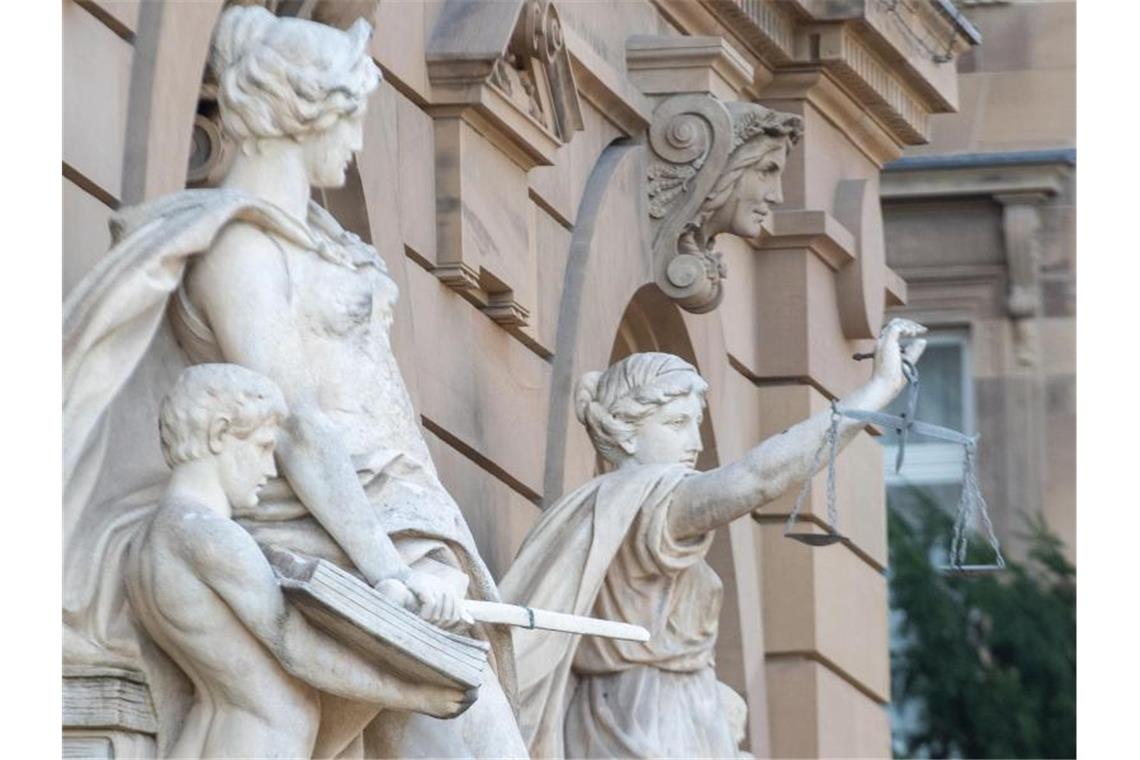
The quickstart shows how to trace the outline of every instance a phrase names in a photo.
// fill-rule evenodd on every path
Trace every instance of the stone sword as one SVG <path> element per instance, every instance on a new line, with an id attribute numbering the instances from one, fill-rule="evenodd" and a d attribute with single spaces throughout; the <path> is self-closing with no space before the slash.
<path id="1" fill-rule="evenodd" d="M 631 624 L 528 607 L 514 604 L 475 600 L 462 600 L 463 607 L 475 621 L 494 624 L 503 624 L 530 629 L 539 629 L 625 640 L 644 642 L 649 640 L 650 634 L 645 628 Z"/>

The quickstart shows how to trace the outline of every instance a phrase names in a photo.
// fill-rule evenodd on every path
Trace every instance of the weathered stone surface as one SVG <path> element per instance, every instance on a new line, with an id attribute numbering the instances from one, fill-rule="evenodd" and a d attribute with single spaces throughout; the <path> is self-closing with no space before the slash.
<path id="1" fill-rule="evenodd" d="M 440 737 L 440 726 L 418 722 L 406 712 L 451 719 L 470 708 L 475 694 L 398 677 L 386 664 L 351 656 L 342 641 L 312 632 L 285 601 L 255 539 L 340 561 L 391 597 L 440 625 L 471 624 L 459 600 L 496 597 L 495 586 L 451 497 L 440 484 L 387 338 L 397 289 L 375 249 L 310 201 L 311 188 L 338 188 L 361 177 L 347 168 L 361 144 L 367 95 L 379 84 L 379 72 L 367 53 L 371 27 L 360 19 L 343 32 L 307 20 L 278 19 L 261 7 L 234 7 L 222 15 L 210 55 L 225 134 L 240 146 L 219 190 L 187 191 L 117 215 L 112 251 L 64 304 L 67 551 L 66 659 L 72 664 L 136 663 L 147 675 L 157 709 L 160 751 L 180 755 L 334 755 L 359 738 L 383 706 L 386 720 L 405 724 L 396 733 L 378 722 L 370 732 L 370 752 L 405 755 Z M 191 362 L 160 409 L 163 455 L 174 471 L 165 490 L 155 490 L 156 473 L 146 473 L 145 483 L 121 482 L 119 498 L 94 503 L 91 489 L 114 458 L 134 459 L 126 449 L 101 449 L 118 406 L 147 408 L 146 396 L 116 395 L 138 366 L 149 372 L 148 355 L 168 328 L 183 351 L 174 363 Z M 487 670 L 477 707 L 445 732 L 461 753 L 519 755 L 524 751 L 497 673 Z M 494 644 L 504 681 L 513 672 L 508 633 L 479 629 Z M 350 196 L 325 199 L 353 216 Z M 273 450 L 279 431 L 278 459 L 289 480 L 278 477 Z M 322 109 L 301 119 L 301 99 Z M 192 700 L 199 720 L 182 722 Z M 368 233 L 367 217 L 348 221 Z M 216 692 L 242 695 L 219 701 Z M 125 593 L 133 617 L 119 603 Z M 220 651 L 215 640 L 234 642 Z"/>

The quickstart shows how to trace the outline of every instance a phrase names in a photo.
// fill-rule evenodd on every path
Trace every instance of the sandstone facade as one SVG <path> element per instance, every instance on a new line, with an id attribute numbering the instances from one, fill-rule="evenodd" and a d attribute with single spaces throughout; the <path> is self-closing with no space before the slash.
<path id="1" fill-rule="evenodd" d="M 701 466 L 725 463 L 861 384 L 869 370 L 849 357 L 869 348 L 887 307 L 905 302 L 908 286 L 886 263 L 880 200 L 880 168 L 930 137 L 935 114 L 954 112 L 960 95 L 953 59 L 979 41 L 976 30 L 947 3 L 926 0 L 892 8 L 887 3 L 745 0 L 557 3 L 562 26 L 538 34 L 531 23 L 545 3 L 381 2 L 375 8 L 372 53 L 385 77 L 371 101 L 362 153 L 346 187 L 315 199 L 380 253 L 401 290 L 391 341 L 442 481 L 459 504 L 492 574 L 501 577 L 542 508 L 596 474 L 599 463 L 585 431 L 574 422 L 569 390 L 575 378 L 637 351 L 665 351 L 685 357 L 710 381 Z M 748 701 L 747 745 L 756 756 L 882 756 L 889 750 L 889 676 L 882 451 L 870 435 L 861 433 L 839 461 L 840 506 L 851 543 L 816 551 L 781 537 L 793 496 L 772 505 L 758 522 L 738 521 L 718 535 L 707 559 L 726 584 L 716 657 L 718 676 Z M 114 209 L 210 182 L 227 157 L 211 131 L 211 91 L 203 76 L 212 30 L 225 3 L 64 1 L 64 290 L 67 294 L 108 248 L 107 218 Z M 647 138 L 657 108 L 670 97 L 693 94 L 754 101 L 803 118 L 804 136 L 785 169 L 784 203 L 755 240 L 721 236 L 715 245 L 726 266 L 722 300 L 711 312 L 687 311 L 660 291 L 651 245 Z M 65 661 L 65 735 L 70 751 L 121 757 L 148 752 L 155 728 L 144 683 L 131 672 L 69 668 Z M 280 0 L 267 4 L 286 14 L 314 5 Z M 824 504 L 813 497 L 804 512 L 820 524 Z"/>

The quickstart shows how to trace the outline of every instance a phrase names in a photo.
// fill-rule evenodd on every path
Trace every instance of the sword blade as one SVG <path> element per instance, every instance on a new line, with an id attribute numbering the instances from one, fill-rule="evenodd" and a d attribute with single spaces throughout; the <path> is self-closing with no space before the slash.
<path id="1" fill-rule="evenodd" d="M 531 629 L 539 629 L 625 640 L 644 642 L 649 640 L 650 634 L 645 628 L 636 625 L 527 607 L 521 605 L 475 600 L 463 600 L 464 608 L 478 622 L 509 625 Z"/>

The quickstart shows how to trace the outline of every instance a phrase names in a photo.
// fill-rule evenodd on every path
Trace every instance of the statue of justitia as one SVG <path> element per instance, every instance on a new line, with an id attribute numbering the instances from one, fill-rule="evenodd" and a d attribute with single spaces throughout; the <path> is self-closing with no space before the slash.
<path id="1" fill-rule="evenodd" d="M 65 659 L 72 664 L 122 667 L 145 672 L 158 713 L 161 747 L 178 721 L 185 676 L 148 652 L 125 604 L 121 563 L 126 546 L 154 508 L 166 478 L 152 438 L 132 434 L 153 417 L 159 400 L 185 365 L 221 361 L 257 371 L 278 385 L 290 412 L 277 437 L 279 472 L 262 490 L 260 508 L 232 514 L 257 540 L 334 561 L 438 625 L 462 629 L 492 643 L 492 667 L 471 710 L 448 722 L 411 712 L 387 711 L 326 694 L 320 703 L 328 718 L 364 731 L 363 749 L 370 755 L 524 755 L 524 748 L 507 695 L 514 692 L 514 661 L 509 631 L 470 623 L 461 599 L 498 600 L 498 593 L 458 507 L 439 481 L 388 339 L 397 288 L 377 253 L 310 200 L 312 188 L 343 185 L 346 167 L 361 146 L 367 99 L 381 78 L 369 54 L 370 24 L 360 19 L 346 31 L 307 20 L 277 17 L 259 6 L 237 6 L 220 16 L 210 55 L 224 131 L 239 149 L 220 188 L 183 192 L 120 211 L 113 221 L 113 249 L 66 301 L 64 320 L 65 528 Z"/>
<path id="2" fill-rule="evenodd" d="M 545 757 L 724 757 L 736 755 L 741 730 L 728 717 L 740 713 L 737 695 L 717 681 L 713 663 L 723 584 L 706 560 L 714 530 L 767 504 L 811 476 L 819 463 L 816 456 L 832 429 L 832 412 L 827 410 L 758 445 L 740 460 L 706 472 L 694 470 L 702 445 L 700 431 L 707 385 L 692 365 L 668 353 L 638 353 L 601 372 L 589 372 L 579 382 L 574 406 L 596 449 L 612 469 L 567 494 L 547 509 L 528 535 L 500 587 L 507 600 L 638 624 L 651 631 L 647 642 L 582 639 L 541 631 L 516 630 L 521 724 L 531 755 Z M 660 288 L 684 308 L 698 312 L 714 309 L 721 299 L 723 267 L 713 241 L 724 232 L 754 240 L 774 207 L 783 201 L 782 174 L 789 152 L 803 133 L 801 118 L 751 103 L 722 103 L 707 97 L 679 96 L 660 105 L 649 134 L 654 160 L 648 171 L 648 189 Z M 901 349 L 899 339 L 917 336 L 926 329 L 908 320 L 894 320 L 880 333 L 871 380 L 839 402 L 847 410 L 878 410 L 888 405 L 904 386 L 903 361 L 916 362 L 925 345 L 920 339 Z M 837 423 L 836 449 L 849 443 L 866 424 L 845 417 Z"/>
<path id="3" fill-rule="evenodd" d="M 694 469 L 702 447 L 700 428 L 708 385 L 692 365 L 668 353 L 637 353 L 603 371 L 587 373 L 578 384 L 574 405 L 597 451 L 613 468 L 562 497 L 546 510 L 530 532 L 500 586 L 506 599 L 645 626 L 651 634 L 647 642 L 580 639 L 550 632 L 515 630 L 520 692 L 520 725 L 533 757 L 730 757 L 736 755 L 739 734 L 728 718 L 739 705 L 724 703 L 734 692 L 718 683 L 713 665 L 723 591 L 721 581 L 706 560 L 716 530 L 774 500 L 811 476 L 820 463 L 818 454 L 834 424 L 830 408 L 761 443 L 735 462 L 702 473 Z M 917 362 L 926 342 L 919 340 L 900 348 L 900 338 L 918 336 L 926 328 L 898 318 L 881 330 L 871 380 L 838 402 L 844 410 L 880 410 L 906 385 L 903 362 Z M 845 447 L 866 424 L 844 417 L 838 422 L 836 448 Z"/>

